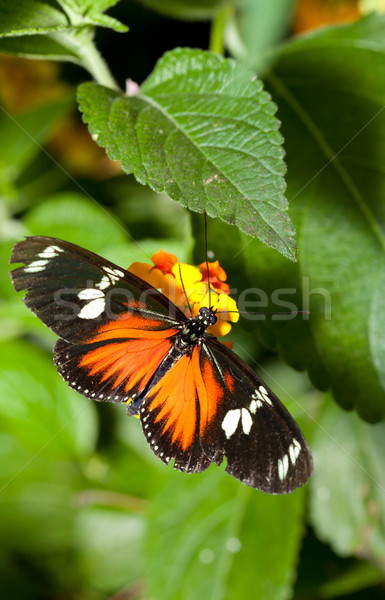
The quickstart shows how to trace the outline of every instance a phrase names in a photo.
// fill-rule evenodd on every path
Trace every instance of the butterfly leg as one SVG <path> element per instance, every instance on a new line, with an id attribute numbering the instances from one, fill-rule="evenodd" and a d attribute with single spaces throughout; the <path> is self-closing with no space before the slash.
<path id="1" fill-rule="evenodd" d="M 143 394 L 141 394 L 135 398 L 130 400 L 126 403 L 127 407 L 127 414 L 131 416 L 135 416 L 139 414 L 140 407 L 143 399 Z"/>

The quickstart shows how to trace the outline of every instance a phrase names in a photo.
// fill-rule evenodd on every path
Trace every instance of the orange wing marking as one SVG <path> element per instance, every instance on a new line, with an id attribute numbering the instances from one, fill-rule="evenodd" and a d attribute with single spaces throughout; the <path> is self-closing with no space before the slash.
<path id="1" fill-rule="evenodd" d="M 203 368 L 203 375 L 201 370 L 199 356 L 199 348 L 195 346 L 192 357 L 195 382 L 198 393 L 200 409 L 200 433 L 203 434 L 215 416 L 218 406 L 223 396 L 223 391 L 220 385 L 215 378 L 213 368 L 208 359 L 204 357 Z"/>
<path id="2" fill-rule="evenodd" d="M 84 355 L 79 364 L 80 367 L 86 367 L 90 376 L 97 374 L 101 374 L 101 382 L 115 376 L 112 388 L 119 386 L 122 382 L 126 380 L 124 388 L 126 392 L 132 389 L 135 385 L 140 383 L 142 389 L 145 387 L 171 348 L 172 342 L 170 339 L 141 339 L 118 343 L 111 343 L 91 351 Z"/>
<path id="3" fill-rule="evenodd" d="M 179 330 L 170 328 L 156 329 L 165 324 L 162 321 L 150 320 L 140 317 L 132 316 L 128 318 L 126 316 L 112 321 L 107 324 L 100 327 L 97 335 L 86 342 L 91 343 L 118 338 L 144 338 L 161 339 L 168 338 L 176 334 Z"/>
<path id="4" fill-rule="evenodd" d="M 172 443 L 178 441 L 184 451 L 192 445 L 196 428 L 196 391 L 193 372 L 192 362 L 190 356 L 182 356 L 177 362 L 154 387 L 151 391 L 152 402 L 150 408 L 161 407 L 160 411 L 156 417 L 155 422 L 166 419 L 166 422 L 163 428 L 163 434 L 172 427 Z"/>
<path id="5" fill-rule="evenodd" d="M 200 434 L 204 433 L 214 418 L 219 404 L 223 396 L 222 388 L 215 378 L 213 369 L 209 361 L 205 359 L 202 374 L 200 363 L 199 348 L 195 347 L 191 356 L 183 356 L 176 363 L 153 388 L 150 393 L 150 410 L 159 407 L 159 411 L 154 422 L 165 420 L 162 433 L 172 430 L 172 443 L 178 441 L 183 451 L 190 447 L 193 443 L 197 425 L 197 402 L 199 398 L 200 418 Z"/>

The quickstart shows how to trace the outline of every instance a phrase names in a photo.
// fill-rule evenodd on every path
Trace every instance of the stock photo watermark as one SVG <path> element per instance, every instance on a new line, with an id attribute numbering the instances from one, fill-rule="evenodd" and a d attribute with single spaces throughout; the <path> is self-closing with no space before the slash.
<path id="1" fill-rule="evenodd" d="M 186 310 L 187 300 L 193 296 L 196 303 L 196 289 L 187 289 L 180 293 L 173 292 L 167 297 L 155 289 L 146 289 L 139 295 L 123 287 L 117 287 L 107 290 L 100 289 L 94 282 L 88 281 L 85 288 L 63 288 L 54 293 L 54 300 L 57 306 L 63 309 L 55 314 L 55 320 L 69 321 L 76 318 L 87 320 L 102 320 L 102 314 L 111 319 L 124 316 L 125 320 L 136 312 L 146 313 L 147 318 L 151 318 L 151 313 L 159 315 L 159 303 L 164 305 L 163 319 L 178 319 L 178 312 Z M 255 287 L 249 288 L 239 291 L 235 288 L 230 289 L 230 295 L 237 300 L 237 311 L 218 310 L 213 312 L 225 314 L 231 312 L 238 312 L 244 319 L 252 321 L 275 320 L 289 320 L 299 317 L 304 320 L 310 320 L 312 307 L 316 302 L 318 318 L 321 314 L 324 320 L 330 321 L 332 317 L 332 299 L 329 290 L 321 287 L 311 288 L 309 277 L 302 277 L 300 289 L 294 287 L 290 288 L 284 287 L 276 289 L 269 294 L 263 289 Z M 216 293 L 213 289 L 210 296 L 215 297 Z"/>

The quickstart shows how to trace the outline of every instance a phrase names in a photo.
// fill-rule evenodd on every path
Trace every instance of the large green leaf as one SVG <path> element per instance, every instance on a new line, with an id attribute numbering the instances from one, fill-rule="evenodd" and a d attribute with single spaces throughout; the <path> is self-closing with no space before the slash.
<path id="1" fill-rule="evenodd" d="M 241 485 L 213 467 L 204 474 L 187 476 L 179 473 L 170 473 L 170 481 L 152 505 L 148 531 L 148 571 L 152 596 L 158 600 L 195 600 L 204 597 L 213 600 L 239 600 L 250 597 L 266 600 L 282 600 L 290 597 L 302 529 L 303 491 L 299 490 L 289 496 L 273 497 Z"/>
<path id="2" fill-rule="evenodd" d="M 331 545 L 335 552 L 343 556 L 357 555 L 376 562 L 385 570 L 385 479 L 383 466 L 385 461 L 385 427 L 383 423 L 373 426 L 362 422 L 356 415 L 342 412 L 339 408 L 329 403 L 319 419 L 312 445 L 315 467 L 311 489 L 311 517 L 318 536 Z"/>
<path id="3" fill-rule="evenodd" d="M 276 108 L 258 80 L 251 73 L 230 60 L 197 50 L 178 49 L 165 55 L 158 63 L 154 71 L 134 96 L 119 96 L 94 83 L 81 84 L 78 96 L 83 117 L 100 145 L 105 146 L 111 158 L 119 158 L 126 173 L 133 172 L 139 181 L 147 184 L 157 191 L 164 191 L 190 209 L 201 212 L 205 209 L 210 216 L 217 216 L 229 223 L 233 223 L 249 235 L 256 236 L 291 259 L 296 255 L 293 233 L 286 209 L 282 139 L 278 131 L 279 123 L 274 115 Z"/>
<path id="4" fill-rule="evenodd" d="M 143 555 L 144 519 L 142 514 L 133 514 L 126 510 L 117 511 L 115 507 L 103 507 L 91 505 L 82 508 L 76 518 L 74 531 L 81 563 L 91 586 L 108 594 L 114 591 L 127 586 L 141 576 L 143 572 Z M 100 497 L 114 499 L 114 491 L 108 491 Z M 97 502 L 98 494 L 91 491 L 88 495 L 90 500 L 94 494 Z M 86 491 L 84 496 L 88 496 Z"/>
<path id="5" fill-rule="evenodd" d="M 385 416 L 384 297 L 384 203 L 385 183 L 382 166 L 385 158 L 385 83 L 383 66 L 385 55 L 385 16 L 365 19 L 353 25 L 331 28 L 296 40 L 281 49 L 269 81 L 273 95 L 278 104 L 287 153 L 290 215 L 298 230 L 299 264 L 293 266 L 267 250 L 257 241 L 244 238 L 243 243 L 233 249 L 233 256 L 241 252 L 245 258 L 249 284 L 267 293 L 269 304 L 248 310 L 286 310 L 272 300 L 273 294 L 294 303 L 294 310 L 311 309 L 310 319 L 305 315 L 282 322 L 269 321 L 255 324 L 268 348 L 280 350 L 288 362 L 299 369 L 307 368 L 313 382 L 321 389 L 331 388 L 337 401 L 346 408 L 356 408 L 362 417 L 373 422 Z"/>
<path id="6" fill-rule="evenodd" d="M 385 80 L 383 75 L 385 17 L 372 17 L 350 26 L 333 29 L 295 42 L 282 51 L 271 80 L 282 111 L 280 115 L 284 123 L 290 169 L 289 186 L 298 218 L 301 277 L 309 277 L 310 287 L 319 291 L 312 297 L 310 326 L 317 350 L 323 361 L 334 393 L 341 404 L 348 408 L 356 407 L 364 418 L 376 420 L 385 416 L 385 363 L 382 349 L 385 343 L 382 324 L 385 316 L 381 299 L 385 293 L 385 245 L 383 211 L 384 178 L 383 173 L 385 130 Z M 327 314 L 329 298 L 331 303 L 331 319 Z"/>

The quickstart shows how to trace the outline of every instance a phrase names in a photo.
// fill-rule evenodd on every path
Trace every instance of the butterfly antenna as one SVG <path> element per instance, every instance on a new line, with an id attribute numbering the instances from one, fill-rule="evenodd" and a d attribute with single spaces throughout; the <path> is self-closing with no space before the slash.
<path id="1" fill-rule="evenodd" d="M 190 316 L 192 316 L 192 311 L 191 306 L 189 302 L 189 300 L 184 284 L 182 277 L 181 268 L 181 263 L 179 263 L 179 273 L 183 289 L 186 301 L 190 312 Z"/>
<path id="2" fill-rule="evenodd" d="M 207 275 L 208 286 L 209 296 L 209 306 L 211 309 L 211 289 L 209 275 L 208 253 L 207 242 L 207 231 L 208 227 L 207 222 L 207 214 L 205 210 L 203 211 L 204 215 L 204 227 L 205 247 L 205 259 Z"/>
<path id="3" fill-rule="evenodd" d="M 224 310 L 222 311 L 217 311 L 216 314 L 218 314 L 227 313 L 225 314 L 235 313 L 239 315 L 295 315 L 302 314 L 311 315 L 310 311 L 294 311 L 276 312 L 278 311 L 270 312 L 263 312 L 243 311 L 235 310 L 237 311 L 228 310 Z"/>

